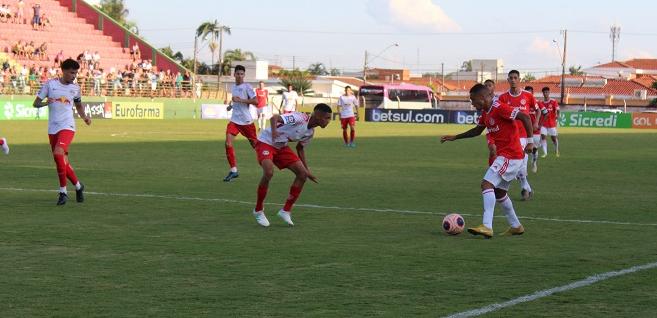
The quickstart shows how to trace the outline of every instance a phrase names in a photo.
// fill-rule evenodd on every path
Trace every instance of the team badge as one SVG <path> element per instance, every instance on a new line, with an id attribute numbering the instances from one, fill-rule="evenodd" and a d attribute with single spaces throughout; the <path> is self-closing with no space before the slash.
<path id="1" fill-rule="evenodd" d="M 489 123 L 491 126 L 495 125 L 495 121 L 491 116 L 489 119 Z"/>
<path id="2" fill-rule="evenodd" d="M 267 150 L 263 150 L 265 151 L 262 151 L 262 155 L 266 156 L 270 154 L 271 153 Z"/>
<path id="3" fill-rule="evenodd" d="M 524 106 L 525 104 L 526 106 L 526 102 L 527 103 L 525 99 L 521 99 L 520 104 Z"/>

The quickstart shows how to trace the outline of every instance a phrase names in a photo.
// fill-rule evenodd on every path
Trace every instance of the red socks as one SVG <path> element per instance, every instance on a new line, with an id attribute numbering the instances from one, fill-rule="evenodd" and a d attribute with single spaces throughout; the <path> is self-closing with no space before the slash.
<path id="1" fill-rule="evenodd" d="M 66 177 L 70 180 L 73 185 L 76 185 L 78 182 L 79 181 L 70 163 L 67 163 L 66 166 Z"/>
<path id="2" fill-rule="evenodd" d="M 65 155 L 61 154 L 54 154 L 53 157 L 56 164 L 57 173 L 58 173 L 60 187 L 66 187 L 67 179 L 67 166 L 68 166 L 65 160 Z"/>
<path id="3" fill-rule="evenodd" d="M 302 187 L 291 186 L 288 198 L 287 199 L 283 208 L 284 211 L 290 212 L 292 207 L 300 195 L 301 191 L 302 191 Z"/>
<path id="4" fill-rule="evenodd" d="M 233 147 L 226 147 L 226 154 L 228 162 L 231 168 L 237 167 L 236 166 L 236 161 L 234 149 Z"/>
<path id="5" fill-rule="evenodd" d="M 343 139 L 345 144 L 349 143 L 348 142 L 348 137 L 347 130 L 345 129 L 343 129 Z"/>
<path id="6" fill-rule="evenodd" d="M 350 142 L 353 143 L 355 138 L 355 136 L 356 134 L 354 129 L 351 129 L 350 134 Z"/>
<path id="7" fill-rule="evenodd" d="M 255 209 L 256 212 L 263 211 L 264 207 L 264 201 L 266 197 L 268 190 L 268 186 L 265 186 L 259 185 L 257 191 L 257 201 Z"/>

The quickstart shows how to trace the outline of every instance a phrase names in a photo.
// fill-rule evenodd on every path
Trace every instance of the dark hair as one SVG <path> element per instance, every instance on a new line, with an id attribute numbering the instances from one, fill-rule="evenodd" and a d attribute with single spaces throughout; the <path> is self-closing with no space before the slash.
<path id="1" fill-rule="evenodd" d="M 488 79 L 484 81 L 484 84 L 489 83 L 495 84 L 495 80 L 494 82 L 492 79 Z"/>
<path id="2" fill-rule="evenodd" d="M 345 92 L 347 89 L 351 89 L 351 88 L 348 84 L 346 87 L 345 85 Z"/>
<path id="3" fill-rule="evenodd" d="M 331 114 L 332 112 L 331 108 L 327 104 L 321 103 L 315 106 L 313 110 L 316 111 L 322 112 L 327 114 Z"/>
<path id="4" fill-rule="evenodd" d="M 549 91 L 550 91 L 550 88 L 546 86 L 547 87 L 543 87 L 542 90 L 542 92 Z"/>
<path id="5" fill-rule="evenodd" d="M 481 93 L 482 92 L 489 92 L 489 89 L 484 85 L 480 83 L 476 84 L 470 89 L 469 94 L 472 95 L 476 95 Z"/>
<path id="6" fill-rule="evenodd" d="M 72 59 L 69 58 L 62 62 L 61 65 L 60 64 L 62 70 L 79 70 L 80 68 L 80 64 L 76 61 Z"/>
<path id="7" fill-rule="evenodd" d="M 534 90 L 532 86 L 526 86 L 524 89 L 524 90 L 533 92 Z"/>
<path id="8" fill-rule="evenodd" d="M 518 70 L 511 70 L 508 74 L 509 78 L 512 74 L 516 74 L 519 78 L 520 76 L 520 74 Z"/>
<path id="9" fill-rule="evenodd" d="M 245 72 L 246 70 L 244 66 L 242 65 L 236 65 L 235 68 L 234 72 L 235 70 L 235 72 L 240 71 L 240 70 Z"/>

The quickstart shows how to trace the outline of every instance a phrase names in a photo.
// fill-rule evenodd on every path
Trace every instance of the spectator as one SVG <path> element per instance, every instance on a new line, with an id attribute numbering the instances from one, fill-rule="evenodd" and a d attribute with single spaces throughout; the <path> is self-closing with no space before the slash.
<path id="1" fill-rule="evenodd" d="M 63 50 L 59 50 L 61 51 L 55 56 L 54 61 L 53 67 L 59 67 L 62 62 L 64 61 L 64 57 Z"/>
<path id="2" fill-rule="evenodd" d="M 25 56 L 29 59 L 31 60 L 34 59 L 34 54 L 36 49 L 33 41 L 30 41 L 24 48 Z"/>
<path id="3" fill-rule="evenodd" d="M 136 43 L 134 43 L 130 50 L 131 58 L 135 61 L 139 60 L 141 55 L 140 54 L 140 49 L 138 44 Z"/>
<path id="4" fill-rule="evenodd" d="M 12 18 L 11 7 L 10 9 L 9 5 L 2 4 L 0 7 L 0 22 L 4 22 L 3 23 L 9 22 Z"/>
<path id="5" fill-rule="evenodd" d="M 50 19 L 46 16 L 46 13 L 43 13 L 40 18 L 40 29 L 45 31 L 46 27 L 50 27 L 51 25 Z"/>
<path id="6" fill-rule="evenodd" d="M 41 22 L 40 18 L 41 16 L 41 8 L 39 2 L 32 7 L 33 9 L 33 15 L 32 22 L 32 26 L 34 30 L 37 30 Z"/>
<path id="7" fill-rule="evenodd" d="M 44 42 L 37 48 L 36 49 L 35 54 L 38 59 L 41 60 L 45 60 L 45 61 L 49 60 L 47 54 L 47 44 L 48 43 Z"/>
<path id="8" fill-rule="evenodd" d="M 96 68 L 93 72 L 93 84 L 94 82 L 93 92 L 94 96 L 101 96 L 101 92 L 102 78 L 104 77 L 103 70 L 101 69 Z"/>
<path id="9" fill-rule="evenodd" d="M 17 4 L 17 10 L 14 23 L 24 24 L 26 23 L 24 15 L 24 8 L 25 4 L 23 0 L 19 0 Z"/>
<path id="10" fill-rule="evenodd" d="M 99 67 L 100 63 L 101 56 L 100 55 L 98 51 L 95 51 L 93 55 L 92 56 L 92 60 L 95 67 L 93 68 L 95 69 Z"/>

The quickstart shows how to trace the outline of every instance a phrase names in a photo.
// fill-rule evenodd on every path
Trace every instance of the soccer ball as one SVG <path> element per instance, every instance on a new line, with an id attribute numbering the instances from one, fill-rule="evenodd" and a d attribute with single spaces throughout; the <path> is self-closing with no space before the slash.
<path id="1" fill-rule="evenodd" d="M 462 216 L 455 213 L 453 213 L 448 215 L 444 218 L 442 223 L 443 229 L 447 234 L 452 235 L 457 235 L 463 232 L 465 226 L 465 222 Z"/>

